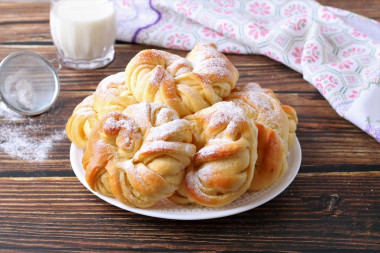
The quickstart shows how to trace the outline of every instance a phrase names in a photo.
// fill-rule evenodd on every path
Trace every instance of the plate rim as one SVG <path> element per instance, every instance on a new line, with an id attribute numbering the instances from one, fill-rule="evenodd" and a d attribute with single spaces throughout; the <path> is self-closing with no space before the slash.
<path id="1" fill-rule="evenodd" d="M 84 150 L 73 143 L 71 143 L 70 150 L 70 160 L 73 171 L 79 181 L 92 193 L 104 201 L 119 208 L 142 215 L 158 218 L 174 220 L 200 220 L 220 218 L 237 214 L 253 209 L 264 204 L 278 196 L 281 193 L 293 182 L 299 171 L 301 165 L 302 155 L 302 150 L 298 139 L 296 136 L 293 146 L 290 148 L 288 164 L 291 157 L 293 167 L 288 169 L 283 176 L 269 187 L 261 191 L 271 191 L 266 197 L 263 197 L 253 203 L 229 209 L 218 210 L 218 208 L 213 208 L 216 212 L 206 212 L 200 216 L 201 215 L 187 215 L 164 212 L 160 212 L 155 210 L 138 208 L 128 206 L 114 198 L 108 197 L 92 190 L 88 185 L 84 177 L 79 174 L 81 169 L 84 172 L 82 164 L 82 159 Z M 208 207 L 199 207 L 203 209 Z M 178 206 L 183 208 L 183 206 L 179 205 Z M 259 191 L 255 193 L 262 192 Z"/>

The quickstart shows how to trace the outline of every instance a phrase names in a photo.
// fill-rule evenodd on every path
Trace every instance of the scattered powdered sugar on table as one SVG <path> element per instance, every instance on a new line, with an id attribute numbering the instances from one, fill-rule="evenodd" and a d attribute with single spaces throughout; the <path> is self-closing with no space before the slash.
<path id="1" fill-rule="evenodd" d="M 0 101 L 0 119 L 5 119 L 10 121 L 14 121 L 19 120 L 24 118 L 26 117 L 9 109 L 5 103 Z"/>
<path id="2" fill-rule="evenodd" d="M 28 125 L 26 126 L 18 126 L 17 129 L 13 128 L 6 128 L 0 127 L 0 131 L 4 134 L 5 139 L 1 138 L 0 142 L 0 150 L 15 158 L 28 161 L 42 161 L 48 158 L 48 153 L 51 149 L 54 142 L 60 140 L 64 135 L 64 133 L 57 132 L 54 134 L 47 137 L 41 138 L 31 138 L 31 135 L 24 132 L 29 131 L 34 127 Z"/>
<path id="3" fill-rule="evenodd" d="M 48 155 L 53 146 L 54 142 L 58 141 L 64 138 L 65 134 L 64 130 L 57 130 L 52 134 L 48 135 L 42 134 L 43 125 L 39 122 L 38 118 L 26 117 L 18 114 L 12 111 L 2 102 L 0 102 L 0 120 L 3 120 L 7 123 L 0 123 L 0 151 L 6 153 L 13 158 L 32 162 L 45 160 L 50 155 Z"/>

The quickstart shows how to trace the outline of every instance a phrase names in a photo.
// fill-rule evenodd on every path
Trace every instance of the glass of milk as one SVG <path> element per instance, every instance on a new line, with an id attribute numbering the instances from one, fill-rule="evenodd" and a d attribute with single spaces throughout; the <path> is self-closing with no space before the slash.
<path id="1" fill-rule="evenodd" d="M 104 67 L 114 59 L 114 46 L 116 34 L 116 25 L 114 4 L 112 0 L 51 0 L 50 17 L 50 27 L 52 38 L 58 52 L 58 58 L 61 64 L 68 67 L 76 69 L 92 69 Z"/>

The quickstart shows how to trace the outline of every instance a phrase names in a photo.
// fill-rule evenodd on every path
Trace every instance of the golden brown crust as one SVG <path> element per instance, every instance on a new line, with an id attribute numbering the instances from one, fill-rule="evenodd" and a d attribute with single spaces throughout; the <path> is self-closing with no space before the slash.
<path id="1" fill-rule="evenodd" d="M 184 185 L 172 196 L 169 199 L 174 202 L 181 204 L 193 202 L 205 206 L 215 207 L 222 206 L 231 202 L 243 194 L 249 188 L 254 172 L 254 166 L 257 156 L 257 128 L 249 122 L 242 110 L 230 102 L 221 102 L 215 104 L 192 115 L 187 116 L 186 119 L 190 121 L 193 129 L 193 135 L 198 135 L 193 138 L 193 144 L 199 148 L 194 157 L 193 161 L 186 171 Z"/>
<path id="2" fill-rule="evenodd" d="M 127 66 L 125 71 L 126 81 L 130 90 L 134 95 L 138 101 L 159 102 L 166 104 L 175 109 L 181 117 L 194 113 L 213 104 L 222 100 L 233 89 L 238 78 L 238 73 L 236 69 L 226 57 L 222 53 L 218 52 L 214 44 L 198 43 L 190 53 L 185 58 L 159 50 L 146 50 L 142 51 L 133 58 Z"/>
<path id="3" fill-rule="evenodd" d="M 125 72 L 114 75 L 102 80 L 93 94 L 83 100 L 75 109 L 66 126 L 68 138 L 82 148 L 86 148 L 82 163 L 86 173 L 86 180 L 92 189 L 106 196 L 114 197 L 129 206 L 145 208 L 153 205 L 166 196 L 172 201 L 179 204 L 195 204 L 212 207 L 223 206 L 233 201 L 249 189 L 256 191 L 266 188 L 275 182 L 287 169 L 287 156 L 289 147 L 293 144 L 298 120 L 296 112 L 292 107 L 281 104 L 272 91 L 253 83 L 235 87 L 239 75 L 236 69 L 226 57 L 218 51 L 214 44 L 198 43 L 185 58 L 159 50 L 145 50 L 136 55 L 127 66 Z M 224 99 L 231 102 L 220 102 Z"/>
<path id="4" fill-rule="evenodd" d="M 84 154 L 82 163 L 86 173 L 86 179 L 90 187 L 101 194 L 115 197 L 120 201 L 130 206 L 136 206 L 142 208 L 152 206 L 160 200 L 173 194 L 182 182 L 185 169 L 189 164 L 192 156 L 195 152 L 195 146 L 191 144 L 192 137 L 190 124 L 185 119 L 180 119 L 177 113 L 172 109 L 162 104 L 142 102 L 128 107 L 122 113 L 116 112 L 105 115 L 97 124 L 91 132 L 87 148 Z"/>
<path id="5" fill-rule="evenodd" d="M 291 107 L 282 105 L 271 90 L 261 88 L 259 84 L 249 83 L 249 84 L 241 86 L 233 90 L 225 100 L 232 101 L 237 105 L 244 110 L 247 115 L 256 125 L 258 129 L 258 150 L 257 148 L 258 158 L 255 167 L 255 174 L 250 189 L 257 191 L 268 187 L 280 177 L 288 169 L 287 157 L 288 149 L 291 145 L 295 137 L 297 118 L 295 110 Z"/>
<path id="6" fill-rule="evenodd" d="M 288 116 L 289 126 L 289 130 L 288 145 L 289 149 L 293 144 L 296 136 L 296 132 L 298 121 L 297 113 L 293 107 L 287 105 L 283 105 L 282 108 Z"/>
<path id="7" fill-rule="evenodd" d="M 255 171 L 253 179 L 249 189 L 255 191 L 257 191 L 268 187 L 279 178 L 287 167 L 287 163 L 285 150 L 284 145 L 281 139 L 277 133 L 272 129 L 265 126 L 257 123 L 256 125 L 258 129 L 258 143 L 257 148 L 258 158 L 255 167 Z"/>
<path id="8" fill-rule="evenodd" d="M 76 106 L 74 110 L 65 127 L 66 133 L 69 139 L 78 146 L 82 148 L 85 148 L 87 144 L 87 138 L 92 127 L 97 121 L 96 113 L 93 109 L 94 101 L 94 96 L 90 95 L 84 99 L 81 103 Z"/>
<path id="9" fill-rule="evenodd" d="M 248 117 L 255 122 L 271 128 L 278 133 L 286 145 L 288 143 L 289 129 L 288 117 L 282 108 L 281 102 L 277 99 L 272 91 L 268 89 L 262 89 L 261 86 L 255 83 L 249 83 L 233 90 L 229 96 L 224 100 L 228 101 L 232 101 L 236 103 L 244 109 Z"/>
<path id="10" fill-rule="evenodd" d="M 100 82 L 95 92 L 91 95 L 85 98 L 74 110 L 66 126 L 66 132 L 69 139 L 78 146 L 85 149 L 87 145 L 88 137 L 92 129 L 99 120 L 106 114 L 110 112 L 121 112 L 128 106 L 137 102 L 129 91 L 124 79 L 124 73 L 122 72 L 107 77 Z"/>

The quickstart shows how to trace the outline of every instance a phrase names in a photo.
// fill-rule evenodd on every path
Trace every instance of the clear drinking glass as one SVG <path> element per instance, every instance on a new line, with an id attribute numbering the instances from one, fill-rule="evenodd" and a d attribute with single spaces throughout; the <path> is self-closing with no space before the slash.
<path id="1" fill-rule="evenodd" d="M 57 49 L 58 58 L 61 64 L 68 67 L 76 69 L 93 69 L 105 66 L 113 60 L 114 56 L 114 46 L 116 35 L 116 21 L 114 4 L 112 0 L 51 0 L 50 11 L 50 29 L 53 41 Z"/>

